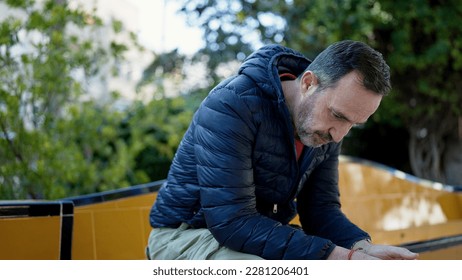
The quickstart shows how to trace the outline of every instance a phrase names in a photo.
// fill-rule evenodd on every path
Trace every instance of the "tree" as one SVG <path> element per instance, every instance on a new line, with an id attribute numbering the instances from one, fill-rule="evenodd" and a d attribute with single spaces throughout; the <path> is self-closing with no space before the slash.
<path id="1" fill-rule="evenodd" d="M 75 133 L 82 137 L 97 134 L 96 130 L 88 133 L 85 128 L 62 126 L 69 123 L 69 115 L 97 110 L 92 102 L 83 104 L 78 101 L 86 93 L 83 85 L 86 77 L 94 76 L 104 62 L 112 56 L 118 56 L 124 50 L 107 50 L 96 44 L 90 39 L 79 35 L 102 27 L 102 22 L 95 16 L 78 9 L 70 9 L 65 1 L 19 1 L 9 0 L 4 3 L 13 12 L 0 23 L 0 154 L 2 163 L 0 167 L 0 196 L 4 199 L 37 198 L 55 198 L 74 193 L 72 189 L 76 182 L 91 180 L 95 170 L 89 170 L 90 166 L 86 165 L 84 151 L 79 151 L 69 134 Z M 88 119 L 88 124 L 96 124 L 102 117 L 98 119 Z M 83 78 L 78 80 L 79 73 Z"/>
<path id="2" fill-rule="evenodd" d="M 190 117 L 189 107 L 180 98 L 155 100 L 147 103 L 135 102 L 122 111 L 113 106 L 120 98 L 120 92 L 104 92 L 108 102 L 102 102 L 89 95 L 88 81 L 97 77 L 105 70 L 114 66 L 113 62 L 123 61 L 125 52 L 131 47 L 138 47 L 134 34 L 128 34 L 132 41 L 121 43 L 115 38 L 110 39 L 94 37 L 100 34 L 127 32 L 119 21 L 113 20 L 110 31 L 94 13 L 71 7 L 65 1 L 49 0 L 36 2 L 29 0 L 9 0 L 0 2 L 0 9 L 7 7 L 14 12 L 0 21 L 0 199 L 54 199 L 114 189 L 165 178 L 166 174 L 165 168 L 156 174 L 157 164 L 161 160 L 160 168 L 172 157 Z M 110 73 L 119 75 L 115 66 Z"/>
<path id="3" fill-rule="evenodd" d="M 175 50 L 169 52 L 156 54 L 154 59 L 144 71 L 143 76 L 137 85 L 138 91 L 150 86 L 153 93 L 153 100 L 146 105 L 140 103 L 135 104 L 128 119 L 134 130 L 126 135 L 127 139 L 138 136 L 144 137 L 146 145 L 136 158 L 136 169 L 145 171 L 151 180 L 166 179 L 171 161 L 184 133 L 188 127 L 193 115 L 208 91 L 208 83 L 205 88 L 198 86 L 196 82 L 192 84 L 187 82 L 186 68 L 190 67 L 191 59 Z M 187 90 L 183 92 L 178 86 L 187 83 Z M 174 96 L 167 96 L 168 93 Z"/>
<path id="4" fill-rule="evenodd" d="M 460 93 L 462 82 L 460 78 L 462 71 L 462 45 L 459 39 L 462 34 L 462 27 L 458 23 L 462 16 L 462 9 L 457 1 L 423 1 L 416 0 L 397 3 L 390 1 L 382 1 L 382 7 L 393 19 L 387 24 L 376 28 L 374 32 L 379 49 L 387 56 L 393 69 L 395 89 L 394 95 L 386 107 L 388 115 L 397 118 L 401 118 L 409 133 L 409 152 L 412 169 L 417 176 L 439 181 L 462 185 L 462 179 L 457 180 L 447 180 L 452 174 L 445 172 L 446 168 L 455 162 L 443 161 L 453 148 L 462 148 L 462 135 L 458 128 L 462 114 L 462 97 Z"/>
<path id="5" fill-rule="evenodd" d="M 278 43 L 300 50 L 312 59 L 322 48 L 335 41 L 345 39 L 362 40 L 383 53 L 391 68 L 394 89 L 390 96 L 384 99 L 383 104 L 365 129 L 381 127 L 385 127 L 390 131 L 402 131 L 402 127 L 408 133 L 400 133 L 408 144 L 408 161 L 413 173 L 420 177 L 445 182 L 449 174 L 444 168 L 454 163 L 444 160 L 451 149 L 462 147 L 462 139 L 461 132 L 457 130 L 457 123 L 462 123 L 462 97 L 460 93 L 461 82 L 462 48 L 460 39 L 462 27 L 459 23 L 462 16 L 462 9 L 457 0 L 439 1 L 412 0 L 399 2 L 388 0 L 346 0 L 324 1 L 320 0 L 262 1 L 234 0 L 222 1 L 212 0 L 202 1 L 194 0 L 188 1 L 182 0 L 182 11 L 190 18 L 190 22 L 201 26 L 204 30 L 205 48 L 199 53 L 208 57 L 210 69 L 215 69 L 221 63 L 236 59 L 240 60 L 261 44 Z M 402 156 L 386 142 L 369 143 L 369 149 L 387 150 L 389 155 Z M 451 183 L 462 184 L 461 180 Z"/>

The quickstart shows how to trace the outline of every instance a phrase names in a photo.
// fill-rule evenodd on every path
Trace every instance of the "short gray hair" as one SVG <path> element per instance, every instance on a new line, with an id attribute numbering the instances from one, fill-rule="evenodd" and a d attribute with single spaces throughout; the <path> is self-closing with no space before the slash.
<path id="1" fill-rule="evenodd" d="M 341 78 L 352 71 L 357 70 L 362 77 L 362 81 L 365 88 L 382 95 L 386 95 L 391 91 L 390 70 L 381 53 L 375 50 L 365 43 L 349 40 L 345 40 L 332 44 L 319 54 L 307 68 L 306 70 L 310 70 L 317 76 L 321 90 L 330 87 L 334 87 Z"/>

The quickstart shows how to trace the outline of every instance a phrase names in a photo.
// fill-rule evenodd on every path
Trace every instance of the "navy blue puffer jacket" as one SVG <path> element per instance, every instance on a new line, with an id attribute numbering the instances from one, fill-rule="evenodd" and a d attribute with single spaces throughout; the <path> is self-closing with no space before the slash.
<path id="1" fill-rule="evenodd" d="M 292 122 L 282 91 L 279 74 L 289 72 L 297 76 L 304 72 L 310 61 L 296 51 L 277 45 L 270 45 L 262 48 L 251 55 L 244 61 L 237 75 L 222 82 L 212 90 L 195 114 L 191 124 L 184 136 L 172 163 L 166 184 L 161 188 L 151 211 L 150 220 L 152 227 L 177 227 L 184 222 L 195 228 L 208 228 L 219 243 L 234 250 L 257 255 L 267 259 L 326 259 L 336 244 L 348 248 L 356 241 L 370 236 L 350 222 L 340 211 L 338 184 L 338 159 L 340 144 L 331 143 L 318 148 L 305 148 L 297 163 Z M 293 227 L 288 224 L 298 212 L 303 229 Z"/>

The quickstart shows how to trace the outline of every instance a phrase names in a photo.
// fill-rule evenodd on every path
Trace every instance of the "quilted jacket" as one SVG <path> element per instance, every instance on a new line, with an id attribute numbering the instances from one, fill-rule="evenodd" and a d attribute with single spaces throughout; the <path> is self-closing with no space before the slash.
<path id="1" fill-rule="evenodd" d="M 338 183 L 338 157 L 340 150 L 340 143 L 330 143 L 318 148 L 306 148 L 297 162 L 294 141 L 294 130 L 282 90 L 279 74 L 289 72 L 297 76 L 304 72 L 310 61 L 301 54 L 291 49 L 277 45 L 268 45 L 255 52 L 244 61 L 237 75 L 223 81 L 212 90 L 195 114 L 173 160 L 166 182 L 160 190 L 150 213 L 151 227 L 166 227 L 175 228 L 184 222 L 195 228 L 208 228 L 219 243 L 234 250 L 256 255 L 266 259 L 325 259 L 336 246 L 350 247 L 356 241 L 370 236 L 350 222 L 340 210 Z M 288 224 L 298 212 L 302 229 Z"/>

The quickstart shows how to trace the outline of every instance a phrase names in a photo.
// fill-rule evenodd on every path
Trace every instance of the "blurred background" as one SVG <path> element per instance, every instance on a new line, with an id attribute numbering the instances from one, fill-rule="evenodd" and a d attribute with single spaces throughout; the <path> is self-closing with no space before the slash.
<path id="1" fill-rule="evenodd" d="M 367 124 L 353 129 L 344 140 L 342 154 L 373 160 L 421 178 L 456 186 L 462 186 L 462 7 L 459 0 L 288 0 L 282 1 L 226 0 L 0 0 L 0 200 L 27 199 L 55 199 L 116 189 L 150 182 L 166 178 L 170 162 L 195 110 L 211 88 L 222 79 L 234 74 L 242 61 L 253 51 L 266 44 L 277 43 L 296 49 L 312 59 L 331 42 L 346 39 L 364 41 L 382 53 L 391 68 L 393 89 Z"/>

